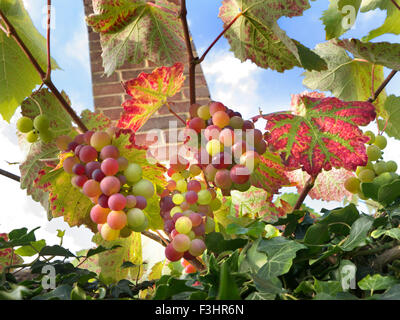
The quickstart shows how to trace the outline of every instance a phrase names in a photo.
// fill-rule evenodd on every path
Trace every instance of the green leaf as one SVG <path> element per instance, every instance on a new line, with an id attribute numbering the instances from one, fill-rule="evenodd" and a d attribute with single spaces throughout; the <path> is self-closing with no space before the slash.
<path id="1" fill-rule="evenodd" d="M 348 11 L 345 6 L 351 6 L 354 10 L 355 15 L 354 18 L 354 23 L 361 4 L 361 0 L 330 0 L 330 4 L 327 10 L 324 11 L 321 19 L 325 25 L 326 37 L 327 40 L 340 37 L 343 34 L 348 31 L 352 27 L 344 24 L 344 22 L 348 22 L 347 19 L 352 17 L 348 16 L 353 13 Z"/>
<path id="2" fill-rule="evenodd" d="M 260 278 L 266 279 L 270 279 L 284 274 L 288 272 L 292 265 L 292 261 L 296 256 L 296 252 L 307 247 L 297 242 L 292 240 L 288 240 L 283 237 L 276 237 L 269 240 L 263 240 L 259 243 L 258 250 L 267 254 L 268 258 L 267 262 L 257 273 Z"/>
<path id="3" fill-rule="evenodd" d="M 365 101 L 371 96 L 371 92 L 372 64 L 351 59 L 344 49 L 334 44 L 331 40 L 330 42 L 321 43 L 316 46 L 315 52 L 327 61 L 328 69 L 320 72 L 314 71 L 308 71 L 303 74 L 304 76 L 303 84 L 312 90 L 329 91 L 336 97 L 345 101 Z M 374 77 L 374 90 L 377 90 L 380 85 L 384 80 L 383 66 L 375 66 Z M 384 90 L 374 103 L 377 109 L 379 115 L 387 95 Z"/>
<path id="4" fill-rule="evenodd" d="M 377 239 L 384 235 L 385 235 L 397 240 L 400 240 L 400 228 L 392 228 L 388 230 L 384 229 L 377 229 L 372 232 L 371 235 L 374 239 Z"/>
<path id="5" fill-rule="evenodd" d="M 341 285 L 339 281 L 320 281 L 316 279 L 314 281 L 314 287 L 317 294 L 322 293 L 327 294 L 332 296 L 336 296 L 336 294 L 343 291 Z"/>
<path id="6" fill-rule="evenodd" d="M 350 228 L 355 221 L 359 218 L 359 212 L 354 204 L 351 204 L 343 208 L 335 209 L 331 211 L 326 215 L 323 218 L 320 222 L 329 226 L 329 231 L 337 235 L 341 235 L 346 236 L 350 233 Z"/>
<path id="7" fill-rule="evenodd" d="M 64 248 L 58 245 L 54 245 L 52 246 L 47 246 L 43 247 L 40 251 L 40 255 L 43 256 L 60 256 L 68 258 L 69 257 L 77 257 L 67 249 Z"/>
<path id="8" fill-rule="evenodd" d="M 106 116 L 100 111 L 93 112 L 87 109 L 81 112 L 81 119 L 88 129 L 89 130 L 102 131 L 110 127 L 112 122 L 111 119 Z"/>
<path id="9" fill-rule="evenodd" d="M 217 232 L 213 232 L 211 233 L 206 235 L 205 243 L 208 250 L 217 254 L 219 254 L 226 251 L 233 251 L 239 248 L 242 248 L 247 242 L 247 240 L 243 239 L 241 239 L 225 240 L 222 234 Z"/>
<path id="10" fill-rule="evenodd" d="M 9 241 L 5 241 L 1 236 L 0 239 L 0 249 L 11 248 L 13 247 L 29 245 L 31 242 L 35 242 L 36 238 L 34 232 L 41 227 L 37 227 L 28 233 L 26 228 L 17 229 L 10 232 L 8 236 L 9 236 Z"/>
<path id="11" fill-rule="evenodd" d="M 221 265 L 220 277 L 218 293 L 217 300 L 240 300 L 241 298 L 239 293 L 239 289 L 234 279 L 231 275 L 231 272 L 229 266 L 228 261 L 226 261 Z"/>
<path id="12" fill-rule="evenodd" d="M 388 184 L 384 185 L 379 188 L 378 195 L 378 201 L 381 203 L 388 205 L 400 197 L 400 180 L 396 180 Z"/>
<path id="13" fill-rule="evenodd" d="M 92 27 L 94 31 L 99 32 L 103 51 L 103 65 L 105 72 L 109 77 L 115 70 L 126 62 L 134 64 L 139 64 L 146 58 L 158 65 L 170 65 L 183 60 L 185 56 L 185 45 L 182 25 L 178 15 L 179 7 L 176 5 L 166 0 L 159 0 L 155 1 L 155 5 L 144 0 L 140 0 L 133 2 L 130 0 L 124 0 L 117 2 L 113 2 L 102 0 L 97 0 L 94 6 L 95 13 L 87 18 L 88 25 Z"/>
<path id="14" fill-rule="evenodd" d="M 282 285 L 280 280 L 276 277 L 274 277 L 270 279 L 266 279 L 262 277 L 258 274 L 256 274 L 252 276 L 257 290 L 259 291 L 259 295 L 256 300 L 274 300 L 277 294 L 281 294 L 283 291 Z"/>
<path id="15" fill-rule="evenodd" d="M 393 95 L 389 95 L 387 98 L 383 107 L 384 112 L 382 116 L 383 116 L 384 120 L 380 119 L 379 121 L 379 125 L 382 129 L 386 125 L 385 133 L 390 137 L 394 137 L 395 139 L 400 140 L 400 97 Z"/>
<path id="16" fill-rule="evenodd" d="M 353 223 L 350 233 L 349 238 L 345 241 L 341 247 L 342 250 L 347 251 L 351 251 L 358 247 L 365 245 L 366 239 L 368 232 L 372 226 L 373 222 L 373 218 L 366 216 L 362 216 Z"/>
<path id="17" fill-rule="evenodd" d="M 364 195 L 369 198 L 373 200 L 378 201 L 378 194 L 380 186 L 378 184 L 374 183 L 361 183 L 361 189 Z"/>
<path id="18" fill-rule="evenodd" d="M 89 258 L 93 256 L 109 250 L 113 250 L 122 246 L 118 245 L 115 245 L 109 248 L 106 248 L 100 245 L 94 249 L 89 249 L 87 253 L 86 254 L 86 258 Z"/>
<path id="19" fill-rule="evenodd" d="M 279 218 L 277 222 L 272 225 L 277 226 L 285 225 L 285 229 L 283 234 L 284 236 L 288 236 L 292 234 L 296 229 L 299 224 L 299 220 L 305 215 L 305 211 L 296 210 L 291 213 L 286 215 L 287 216 L 283 218 Z"/>
<path id="20" fill-rule="evenodd" d="M 44 240 L 38 240 L 40 241 L 35 241 L 30 243 L 30 245 L 24 246 L 23 246 L 15 250 L 15 253 L 21 256 L 26 256 L 30 257 L 35 255 L 39 252 L 40 252 L 42 248 L 46 246 L 46 241 Z"/>
<path id="21" fill-rule="evenodd" d="M 27 287 L 20 285 L 11 285 L 11 290 L 7 291 L 0 290 L 0 300 L 23 300 L 24 296 L 29 294 L 31 292 Z"/>
<path id="22" fill-rule="evenodd" d="M 379 274 L 375 274 L 371 276 L 370 274 L 368 275 L 358 282 L 358 286 L 363 290 L 384 290 L 389 288 L 399 283 L 399 282 L 400 281 L 393 277 L 389 276 L 383 276 Z"/>
<path id="23" fill-rule="evenodd" d="M 309 8 L 310 6 L 308 1 L 296 1 L 289 3 L 279 1 L 259 0 L 224 0 L 220 9 L 219 16 L 224 23 L 224 27 L 231 23 L 236 17 L 237 19 L 224 35 L 227 38 L 236 57 L 243 61 L 249 59 L 262 68 L 270 68 L 279 72 L 291 69 L 296 66 L 302 66 L 309 70 L 322 70 L 326 69 L 326 64 L 324 60 L 297 41 L 289 38 L 283 30 L 278 26 L 277 20 L 284 15 L 290 17 L 302 15 L 303 11 Z"/>
<path id="24" fill-rule="evenodd" d="M 389 289 L 383 294 L 380 297 L 381 300 L 400 300 L 400 284 L 397 284 L 395 285 Z"/>
<path id="25" fill-rule="evenodd" d="M 0 33 L 0 54 L 2 61 L 0 71 L 0 113 L 4 119 L 9 122 L 16 109 L 26 97 L 30 95 L 33 89 L 42 82 L 36 70 L 13 38 L 8 36 L 2 31 Z M 2 0 L 0 3 L 0 8 L 9 21 L 14 27 L 17 33 L 26 46 L 31 52 L 43 70 L 47 70 L 47 54 L 45 38 L 38 32 L 24 7 L 22 0 Z M 52 68 L 54 69 L 58 68 L 57 64 L 53 59 Z M 23 70 L 23 78 L 21 78 L 21 70 Z"/>
<path id="26" fill-rule="evenodd" d="M 355 289 L 355 284 L 357 268 L 355 264 L 349 260 L 344 259 L 340 261 L 340 265 L 338 270 L 337 271 L 338 276 L 337 277 L 341 284 L 343 291 L 348 291 L 348 289 Z"/>
<path id="27" fill-rule="evenodd" d="M 72 289 L 71 285 L 67 284 L 62 284 L 55 289 L 42 295 L 36 296 L 31 299 L 34 300 L 70 300 L 71 298 L 71 293 Z"/>
<path id="28" fill-rule="evenodd" d="M 162 274 L 162 269 L 163 271 L 165 261 L 160 261 L 156 263 L 155 263 L 151 269 L 151 271 L 148 278 L 150 280 L 157 280 L 161 278 Z"/>
<path id="29" fill-rule="evenodd" d="M 196 292 L 200 291 L 194 287 L 189 287 L 187 284 L 188 281 L 186 280 L 175 279 L 175 278 L 168 276 L 163 276 L 158 283 L 162 282 L 161 283 L 165 282 L 165 284 L 156 284 L 156 291 L 153 300 L 166 300 L 171 298 L 175 295 L 186 292 Z"/>
<path id="30" fill-rule="evenodd" d="M 246 235 L 248 235 L 257 238 L 264 232 L 265 224 L 261 222 L 256 222 L 245 228 L 235 223 L 231 224 L 229 224 L 225 230 L 227 234 Z"/>
<path id="31" fill-rule="evenodd" d="M 253 243 L 252 243 L 250 247 L 246 246 L 246 247 L 241 253 L 239 261 L 240 261 L 239 271 L 244 273 L 249 271 L 252 273 L 257 273 L 260 268 L 267 262 L 267 258 L 266 254 L 257 250 L 259 243 L 262 239 L 260 238 Z"/>
<path id="32" fill-rule="evenodd" d="M 71 292 L 71 295 L 70 299 L 73 300 L 86 300 L 87 297 L 85 291 L 76 284 L 75 283 L 74 287 Z"/>
<path id="33" fill-rule="evenodd" d="M 328 229 L 328 225 L 321 223 L 316 223 L 308 228 L 305 235 L 304 240 L 304 244 L 310 246 L 311 251 L 318 251 L 322 249 L 322 247 L 317 246 L 326 243 L 330 238 L 329 232 Z"/>

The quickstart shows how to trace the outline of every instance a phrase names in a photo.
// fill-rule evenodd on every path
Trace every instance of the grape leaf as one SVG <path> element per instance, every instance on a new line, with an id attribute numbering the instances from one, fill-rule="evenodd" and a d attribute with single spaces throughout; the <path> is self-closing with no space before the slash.
<path id="1" fill-rule="evenodd" d="M 334 42 L 334 43 L 352 53 L 355 58 L 359 58 L 364 59 L 372 63 L 381 65 L 389 68 L 395 70 L 400 70 L 400 44 L 395 43 L 383 42 L 374 42 L 364 43 L 357 39 L 346 39 L 338 41 Z"/>
<path id="2" fill-rule="evenodd" d="M 304 85 L 313 90 L 330 91 L 333 96 L 345 101 L 366 101 L 372 94 L 371 90 L 372 68 L 372 64 L 351 59 L 343 48 L 336 46 L 333 41 L 322 43 L 317 45 L 315 51 L 328 62 L 328 70 L 319 72 L 315 71 L 310 72 L 308 71 L 304 73 L 305 77 L 303 81 Z M 384 80 L 383 66 L 375 66 L 374 77 L 374 90 L 376 90 Z M 380 114 L 383 107 L 384 100 L 386 99 L 386 94 L 383 90 L 374 104 L 377 109 L 377 113 Z"/>
<path id="3" fill-rule="evenodd" d="M 110 75 L 127 60 L 133 64 L 139 64 L 146 58 L 158 65 L 169 65 L 183 60 L 185 53 L 185 45 L 182 25 L 178 15 L 179 7 L 176 5 L 166 0 L 157 0 L 153 3 L 142 0 L 133 1 L 129 0 L 112 1 L 102 0 L 95 0 L 93 5 L 95 13 L 86 18 L 88 25 L 92 27 L 95 32 L 100 32 L 100 36 L 103 52 L 102 56 L 104 69 L 106 74 Z"/>
<path id="4" fill-rule="evenodd" d="M 280 112 L 267 115 L 262 117 L 268 121 L 266 128 L 270 133 L 267 139 L 270 148 L 279 153 L 288 169 L 294 169 L 301 168 L 312 176 L 316 176 L 322 169 L 329 170 L 342 167 L 349 170 L 354 171 L 356 167 L 366 165 L 367 159 L 365 144 L 368 139 L 357 126 L 366 125 L 376 118 L 375 109 L 371 103 L 358 101 L 344 102 L 336 98 L 315 98 L 304 95 L 301 99 L 304 106 L 304 115 L 296 115 L 289 112 Z"/>
<path id="5" fill-rule="evenodd" d="M 180 90 L 183 85 L 184 81 L 183 71 L 184 67 L 182 63 L 177 63 L 171 67 L 161 67 L 156 69 L 150 74 L 142 73 L 135 79 L 130 80 L 124 83 L 126 91 L 132 98 L 124 102 L 123 105 L 124 111 L 117 125 L 120 128 L 127 128 L 131 129 L 135 132 L 140 129 L 153 114 L 163 105 L 167 102 L 167 98 L 173 96 Z"/>
<path id="6" fill-rule="evenodd" d="M 81 114 L 81 118 L 83 122 L 89 130 L 102 131 L 110 127 L 111 125 L 111 119 L 104 115 L 101 111 L 93 112 L 89 110 L 83 110 Z"/>
<path id="7" fill-rule="evenodd" d="M 345 22 L 349 22 L 345 19 L 350 19 L 354 18 L 354 23 L 362 1 L 360 0 L 330 0 L 330 4 L 327 10 L 324 11 L 321 19 L 325 25 L 326 37 L 327 40 L 334 38 L 337 38 L 346 32 L 351 29 L 351 25 L 347 26 L 342 23 Z M 345 6 L 351 6 L 354 11 L 349 12 Z M 355 17 L 349 17 L 353 12 L 355 13 Z"/>
<path id="8" fill-rule="evenodd" d="M 387 97 L 384 105 L 384 109 L 387 116 L 384 120 L 378 119 L 379 127 L 383 129 L 386 125 L 385 133 L 390 137 L 393 137 L 400 140 L 400 97 L 393 95 Z"/>
<path id="9" fill-rule="evenodd" d="M 224 0 L 220 9 L 219 16 L 223 22 L 225 28 L 229 24 L 240 14 L 237 19 L 224 35 L 227 38 L 236 57 L 243 61 L 249 59 L 260 67 L 273 69 L 280 72 L 291 69 L 296 66 L 302 66 L 308 70 L 322 70 L 326 69 L 326 62 L 316 54 L 295 40 L 289 38 L 283 30 L 278 25 L 277 21 L 280 17 L 285 16 L 290 17 L 302 15 L 303 11 L 309 8 L 310 6 L 308 1 L 292 1 L 288 2 L 264 0 Z"/>
<path id="10" fill-rule="evenodd" d="M 11 261 L 11 265 L 22 264 L 23 260 L 19 255 L 14 252 L 12 248 L 8 248 L 0 250 L 0 273 L 2 273 L 4 268 L 8 266 L 10 266 Z M 0 233 L 0 239 L 5 239 L 3 240 L 8 241 L 8 235 L 5 233 Z"/>
<path id="11" fill-rule="evenodd" d="M 366 12 L 377 9 L 386 10 L 387 12 L 387 16 L 382 26 L 369 32 L 370 33 L 366 36 L 361 39 L 366 42 L 386 33 L 391 33 L 396 35 L 400 34 L 400 10 L 389 0 L 364 0 L 360 9 L 361 12 Z"/>
<path id="12" fill-rule="evenodd" d="M 11 36 L 9 38 L 5 33 L 0 30 L 0 55 L 2 58 L 2 66 L 0 69 L 0 113 L 5 120 L 9 122 L 16 109 L 26 97 L 30 95 L 33 89 L 42 82 L 37 72 L 24 53 Z M 47 67 L 47 55 L 45 38 L 37 31 L 24 7 L 22 0 L 4 0 L 0 2 L 0 8 L 4 14 L 13 26 L 22 40 L 29 49 L 44 71 Z M 57 70 L 58 66 L 53 59 L 52 64 L 52 68 Z M 21 77 L 21 70 L 23 70 L 23 77 Z"/>
<path id="13" fill-rule="evenodd" d="M 308 194 L 312 199 L 322 200 L 327 201 L 342 201 L 346 197 L 350 199 L 353 195 L 344 188 L 344 182 L 350 177 L 355 175 L 351 172 L 342 168 L 338 169 L 333 168 L 332 170 L 326 171 L 324 170 L 319 174 L 314 183 L 314 186 Z M 301 193 L 308 180 L 310 177 L 308 174 L 300 169 L 292 171 L 286 173 L 291 182 L 295 183 L 299 194 Z"/>

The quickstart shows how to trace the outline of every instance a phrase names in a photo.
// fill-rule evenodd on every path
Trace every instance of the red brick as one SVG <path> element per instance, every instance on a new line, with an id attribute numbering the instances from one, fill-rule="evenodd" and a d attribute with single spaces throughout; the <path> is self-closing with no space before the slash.
<path id="1" fill-rule="evenodd" d="M 126 81 L 137 78 L 140 73 L 144 71 L 142 70 L 130 70 L 128 71 L 123 71 L 121 72 L 123 81 Z"/>
<path id="2" fill-rule="evenodd" d="M 183 125 L 175 116 L 171 115 L 172 116 L 155 117 L 151 117 L 144 125 L 141 129 L 142 132 L 147 131 L 153 129 L 168 129 L 170 126 L 170 121 L 175 121 L 177 125 L 177 127 L 182 127 Z M 187 118 L 187 116 L 183 114 L 181 115 L 180 115 L 183 119 L 185 122 Z"/>
<path id="3" fill-rule="evenodd" d="M 97 98 L 95 96 L 94 100 L 94 104 L 96 108 L 109 107 L 120 106 L 122 102 L 121 100 L 121 96 L 119 95 L 115 95 L 117 96 L 109 96 Z"/>
<path id="4" fill-rule="evenodd" d="M 133 64 L 132 62 L 126 61 L 125 62 L 122 66 L 121 66 L 117 69 L 121 70 L 126 69 L 141 69 L 139 68 L 145 69 L 146 67 L 146 62 L 144 61 L 139 64 Z"/>
<path id="5" fill-rule="evenodd" d="M 108 77 L 105 75 L 101 73 L 93 74 L 92 72 L 92 80 L 93 84 L 112 83 L 118 82 L 119 84 L 119 78 L 117 73 L 115 73 Z"/>
<path id="6" fill-rule="evenodd" d="M 110 84 L 98 85 L 93 87 L 93 92 L 94 96 L 99 96 L 113 94 L 123 94 L 126 92 L 120 83 L 116 83 L 114 84 Z"/>
<path id="7" fill-rule="evenodd" d="M 121 115 L 122 110 L 123 112 L 122 108 L 116 108 L 112 109 L 98 109 L 100 110 L 108 117 L 112 120 L 119 120 Z"/>
<path id="8" fill-rule="evenodd" d="M 196 86 L 196 96 L 199 97 L 209 98 L 210 97 L 208 88 L 206 87 L 202 87 Z M 185 88 L 184 90 L 183 88 L 183 97 L 185 98 L 189 98 L 190 96 L 190 92 L 189 94 L 190 89 L 189 88 Z"/>
<path id="9" fill-rule="evenodd" d="M 91 28 L 89 28 L 89 41 L 96 41 L 100 40 L 100 35 L 97 33 L 91 30 Z"/>
<path id="10" fill-rule="evenodd" d="M 159 141 L 159 139 L 157 135 L 153 135 L 145 133 L 138 133 L 137 135 L 136 133 L 135 140 L 136 144 L 143 146 L 149 146 Z M 161 141 L 160 142 L 161 144 Z"/>
<path id="11" fill-rule="evenodd" d="M 171 108 L 174 112 L 179 113 L 188 113 L 189 111 L 189 107 L 190 105 L 188 101 L 186 102 L 184 102 L 170 103 Z M 161 107 L 158 112 L 160 114 L 166 114 L 170 113 L 170 112 L 166 105 L 165 105 Z"/>
<path id="12" fill-rule="evenodd" d="M 104 72 L 104 69 L 102 65 L 102 60 L 98 60 L 100 61 L 93 61 L 91 64 L 91 72 L 93 73 Z"/>
<path id="13" fill-rule="evenodd" d="M 101 51 L 102 49 L 100 41 L 91 41 L 89 42 L 90 52 L 95 51 Z"/>

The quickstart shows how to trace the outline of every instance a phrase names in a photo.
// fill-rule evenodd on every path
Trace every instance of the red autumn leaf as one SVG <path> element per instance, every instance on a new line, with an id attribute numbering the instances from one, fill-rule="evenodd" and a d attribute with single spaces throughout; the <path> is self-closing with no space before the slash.
<path id="1" fill-rule="evenodd" d="M 301 168 L 312 176 L 316 176 L 323 169 L 328 171 L 334 168 L 344 168 L 351 171 L 355 170 L 357 166 L 364 166 L 367 162 L 365 143 L 369 140 L 358 127 L 367 125 L 376 118 L 375 108 L 370 102 L 350 101 L 343 101 L 333 97 L 321 98 L 302 95 L 298 102 L 304 103 L 304 108 L 295 108 L 301 111 L 299 115 L 288 112 L 281 112 L 255 117 L 254 121 L 261 117 L 268 121 L 266 128 L 269 132 L 267 139 L 270 148 L 280 154 L 284 164 L 290 169 Z"/>
<path id="2" fill-rule="evenodd" d="M 124 111 L 119 121 L 117 127 L 125 129 L 131 129 L 135 132 L 139 130 L 154 113 L 163 105 L 167 102 L 168 97 L 174 96 L 182 87 L 185 78 L 183 72 L 184 67 L 182 63 L 177 63 L 171 67 L 161 67 L 156 69 L 150 74 L 142 73 L 135 79 L 130 80 L 124 83 L 125 90 L 133 99 L 126 100 L 123 104 Z"/>

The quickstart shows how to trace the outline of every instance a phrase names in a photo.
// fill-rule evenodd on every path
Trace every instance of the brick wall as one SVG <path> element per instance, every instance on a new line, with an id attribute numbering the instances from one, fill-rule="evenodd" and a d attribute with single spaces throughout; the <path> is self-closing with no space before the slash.
<path id="1" fill-rule="evenodd" d="M 110 77 L 104 76 L 102 64 L 100 38 L 98 33 L 93 32 L 89 26 L 88 30 L 93 90 L 94 104 L 96 110 L 100 110 L 114 121 L 118 120 L 122 111 L 121 103 L 129 97 L 121 86 L 121 82 L 136 78 L 142 72 L 151 73 L 155 67 L 151 62 L 147 61 L 139 65 L 135 64 L 126 63 L 115 71 Z M 151 141 L 146 141 L 146 132 L 155 128 L 162 129 L 165 134 L 166 141 L 158 141 L 157 148 L 152 147 L 156 155 L 162 155 L 165 149 L 169 149 L 170 145 L 170 137 L 174 132 L 169 131 L 169 121 L 177 120 L 164 105 L 141 129 L 138 133 L 137 140 L 138 144 L 151 144 Z M 175 104 L 171 106 L 176 113 L 185 120 L 188 118 L 189 102 L 189 81 L 187 73 L 187 59 L 181 62 L 185 63 L 186 80 L 183 89 L 175 96 L 170 100 Z M 202 104 L 209 102 L 209 92 L 204 75 L 200 66 L 198 66 L 196 76 L 197 103 Z M 92 0 L 83 0 L 85 8 L 85 15 L 93 14 Z M 177 128 L 182 128 L 183 124 L 179 121 L 176 121 Z M 180 0 L 170 0 L 178 4 Z M 158 160 L 164 160 L 161 156 Z"/>

